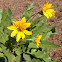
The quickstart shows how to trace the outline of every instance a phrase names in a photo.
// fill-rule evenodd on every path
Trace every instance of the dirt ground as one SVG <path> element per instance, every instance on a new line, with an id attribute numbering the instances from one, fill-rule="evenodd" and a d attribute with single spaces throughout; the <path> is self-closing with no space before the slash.
<path id="1" fill-rule="evenodd" d="M 45 1 L 45 0 L 0 0 L 0 9 L 6 8 L 4 9 L 8 10 L 8 6 L 11 10 L 12 12 L 12 18 L 18 19 L 16 18 L 21 18 L 22 14 L 27 7 L 28 6 L 32 3 L 34 2 L 34 7 L 32 11 L 32 15 L 33 14 L 39 11 L 41 6 L 42 6 Z M 50 19 L 48 19 L 48 24 L 53 25 L 51 26 L 55 27 L 55 31 L 59 34 L 53 35 L 51 35 L 51 36 L 48 40 L 53 43 L 56 44 L 60 45 L 61 46 L 62 46 L 62 0 L 46 0 L 47 1 L 48 1 L 53 4 L 54 8 L 56 12 L 55 16 L 57 17 L 53 18 L 53 17 Z M 50 50 L 50 52 L 48 53 L 50 57 L 59 61 L 62 62 L 62 47 L 59 47 L 61 48 L 58 48 Z M 37 16 L 36 15 L 36 17 L 37 17 Z"/>

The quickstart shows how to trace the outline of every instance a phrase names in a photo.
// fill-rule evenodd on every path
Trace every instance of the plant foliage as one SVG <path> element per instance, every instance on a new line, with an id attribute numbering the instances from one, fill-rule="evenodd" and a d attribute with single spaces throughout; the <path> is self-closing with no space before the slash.
<path id="1" fill-rule="evenodd" d="M 55 60 L 50 58 L 47 54 L 47 52 L 51 49 L 57 48 L 61 46 L 59 46 L 45 40 L 48 39 L 50 36 L 51 35 L 54 33 L 50 30 L 52 30 L 52 26 L 48 26 L 47 19 L 45 22 L 44 20 L 46 19 L 44 15 L 41 16 L 41 15 L 35 19 L 31 21 L 31 25 L 27 30 L 31 31 L 33 34 L 32 36 L 26 36 L 25 40 L 20 39 L 20 41 L 18 42 L 15 41 L 15 37 L 13 38 L 10 37 L 10 35 L 11 31 L 6 28 L 11 25 L 13 24 L 11 24 L 13 19 L 11 19 L 11 15 L 12 13 L 10 9 L 11 8 L 8 8 L 8 12 L 7 13 L 5 9 L 3 9 L 3 12 L 0 8 L 0 62 L 23 62 L 21 61 L 30 62 L 59 62 Z M 31 17 L 31 13 L 33 6 L 33 4 L 31 4 L 24 12 L 22 16 L 23 17 L 25 17 L 28 23 L 29 21 L 30 23 Z M 30 39 L 35 39 L 35 38 L 38 34 L 42 35 L 42 37 L 40 43 L 39 48 L 36 47 L 34 40 L 29 40 Z M 27 38 L 28 40 L 26 40 Z"/>

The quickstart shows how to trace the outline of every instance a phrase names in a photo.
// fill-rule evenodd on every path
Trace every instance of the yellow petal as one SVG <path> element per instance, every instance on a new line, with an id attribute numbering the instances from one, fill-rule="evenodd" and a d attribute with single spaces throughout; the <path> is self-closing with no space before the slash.
<path id="1" fill-rule="evenodd" d="M 50 18 L 51 17 L 53 16 L 51 12 L 46 12 Z"/>
<path id="2" fill-rule="evenodd" d="M 24 16 L 21 20 L 21 23 L 25 23 L 26 22 L 26 18 Z"/>
<path id="3" fill-rule="evenodd" d="M 13 21 L 13 25 L 16 27 L 18 27 L 21 22 L 22 21 Z"/>
<path id="4" fill-rule="evenodd" d="M 37 41 L 38 42 L 42 37 L 43 36 L 38 34 L 36 39 Z"/>
<path id="5" fill-rule="evenodd" d="M 51 8 L 53 7 L 52 4 L 47 4 L 49 5 L 46 7 Z"/>
<path id="6" fill-rule="evenodd" d="M 27 30 L 22 31 L 27 35 L 32 35 L 32 33 Z"/>
<path id="7" fill-rule="evenodd" d="M 22 34 L 22 39 L 26 38 L 25 37 L 25 34 L 23 32 Z"/>
<path id="8" fill-rule="evenodd" d="M 45 11 L 47 12 L 54 12 L 54 9 L 49 9 L 47 10 Z"/>
<path id="9" fill-rule="evenodd" d="M 54 10 L 53 15 L 55 17 L 56 10 L 55 12 Z"/>
<path id="10" fill-rule="evenodd" d="M 49 2 L 45 1 L 45 2 L 42 9 L 43 14 L 47 17 L 47 19 L 50 17 L 54 16 L 55 18 L 54 9 L 51 8 L 53 7 L 51 3 L 50 5 Z"/>
<path id="11" fill-rule="evenodd" d="M 37 47 L 38 48 L 40 41 L 40 40 L 42 36 L 43 35 L 40 35 L 38 34 L 35 40 L 35 43 Z"/>
<path id="12" fill-rule="evenodd" d="M 24 29 L 28 28 L 31 24 L 32 23 L 26 23 L 22 25 Z"/>
<path id="13" fill-rule="evenodd" d="M 49 2 L 45 1 L 44 4 L 44 6 L 47 6 Z"/>
<path id="14" fill-rule="evenodd" d="M 16 19 L 16 21 L 21 21 L 18 19 Z"/>
<path id="15" fill-rule="evenodd" d="M 48 20 L 49 16 L 47 13 L 43 12 L 43 13 L 47 18 Z"/>
<path id="16" fill-rule="evenodd" d="M 16 30 L 16 27 L 14 26 L 8 26 L 10 27 L 6 27 L 11 30 Z"/>
<path id="17" fill-rule="evenodd" d="M 13 37 L 17 34 L 17 30 L 15 30 L 11 33 L 11 37 Z"/>
<path id="18" fill-rule="evenodd" d="M 40 38 L 42 38 L 42 35 L 40 35 Z"/>
<path id="19" fill-rule="evenodd" d="M 54 16 L 53 15 L 54 9 L 48 9 L 46 12 L 49 16 L 50 17 Z"/>
<path id="20" fill-rule="evenodd" d="M 22 32 L 18 32 L 16 39 L 17 43 L 19 41 L 22 35 Z"/>

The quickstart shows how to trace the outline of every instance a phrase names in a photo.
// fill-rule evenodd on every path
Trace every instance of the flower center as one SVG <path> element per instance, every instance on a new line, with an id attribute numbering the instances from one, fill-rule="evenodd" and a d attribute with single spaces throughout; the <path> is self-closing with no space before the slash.
<path id="1" fill-rule="evenodd" d="M 24 28 L 20 27 L 19 27 L 16 29 L 20 32 L 23 32 Z"/>
<path id="2" fill-rule="evenodd" d="M 21 28 L 17 28 L 18 31 L 22 31 Z"/>

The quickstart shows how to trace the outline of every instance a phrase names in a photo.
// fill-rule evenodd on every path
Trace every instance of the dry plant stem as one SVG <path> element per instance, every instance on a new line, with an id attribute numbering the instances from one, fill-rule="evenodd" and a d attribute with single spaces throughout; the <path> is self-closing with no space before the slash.
<path id="1" fill-rule="evenodd" d="M 25 39 L 24 41 L 28 40 L 33 41 L 33 39 Z"/>
<path id="2" fill-rule="evenodd" d="M 34 14 L 30 17 L 29 17 L 28 21 L 32 16 L 33 18 L 30 20 L 33 21 L 31 20 L 36 16 L 34 15 L 39 14 L 39 12 L 37 12 Z M 33 17 L 33 16 L 34 16 L 34 17 Z"/>
<path id="3" fill-rule="evenodd" d="M 32 39 L 25 39 L 28 40 L 34 40 Z"/>
<path id="4" fill-rule="evenodd" d="M 30 19 L 33 15 L 33 18 L 30 20 L 33 21 L 31 20 L 37 15 L 35 14 L 39 14 L 39 12 L 37 12 L 31 16 Z"/>

